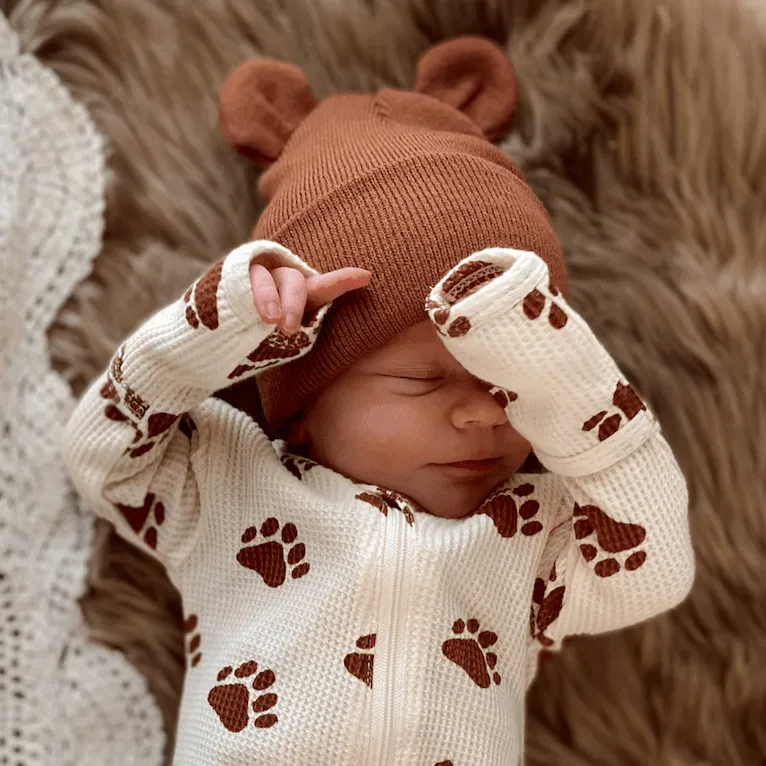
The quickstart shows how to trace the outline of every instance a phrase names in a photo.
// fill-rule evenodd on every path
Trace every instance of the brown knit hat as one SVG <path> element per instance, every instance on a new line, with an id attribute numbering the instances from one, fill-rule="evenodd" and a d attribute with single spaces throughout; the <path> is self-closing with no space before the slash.
<path id="1" fill-rule="evenodd" d="M 414 92 L 383 89 L 374 94 L 341 94 L 319 102 L 300 69 L 272 60 L 250 60 L 231 73 L 220 94 L 219 125 L 226 140 L 236 149 L 266 168 L 258 188 L 268 203 L 254 230 L 254 238 L 279 241 L 320 273 L 352 265 L 372 271 L 371 286 L 339 297 L 327 316 L 313 351 L 296 361 L 259 374 L 257 384 L 267 428 L 275 434 L 321 390 L 357 360 L 425 317 L 424 304 L 429 291 L 459 260 L 480 249 L 496 245 L 534 251 L 547 262 L 555 286 L 566 291 L 566 275 L 561 251 L 542 205 L 526 184 L 514 161 L 489 142 L 501 135 L 513 115 L 517 97 L 516 81 L 509 61 L 495 45 L 482 38 L 458 38 L 431 48 L 419 61 Z"/>

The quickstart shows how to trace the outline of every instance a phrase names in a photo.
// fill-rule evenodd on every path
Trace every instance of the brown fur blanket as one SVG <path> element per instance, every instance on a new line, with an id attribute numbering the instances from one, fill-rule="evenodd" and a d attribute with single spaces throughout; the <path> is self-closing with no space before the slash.
<path id="1" fill-rule="evenodd" d="M 50 333 L 53 358 L 78 392 L 99 371 L 120 339 L 152 311 L 171 300 L 210 262 L 247 237 L 255 218 L 254 169 L 227 149 L 215 132 L 216 91 L 227 72 L 246 56 L 258 53 L 293 61 L 306 69 L 318 93 L 409 84 L 418 54 L 432 42 L 460 33 L 485 33 L 505 46 L 520 79 L 520 109 L 505 146 L 520 162 L 551 214 L 566 251 L 575 304 L 657 412 L 689 480 L 698 576 L 692 598 L 675 612 L 619 634 L 579 639 L 543 669 L 531 692 L 528 762 L 537 766 L 754 765 L 766 762 L 766 387 L 766 112 L 766 30 L 745 0 L 162 0 L 7 0 L 0 2 L 26 47 L 54 69 L 91 114 L 110 144 L 107 218 L 104 246 L 92 276 L 78 288 Z M 160 570 L 104 529 L 92 570 L 84 611 L 98 638 L 123 649 L 147 676 L 172 731 L 185 653 L 177 597 Z"/>

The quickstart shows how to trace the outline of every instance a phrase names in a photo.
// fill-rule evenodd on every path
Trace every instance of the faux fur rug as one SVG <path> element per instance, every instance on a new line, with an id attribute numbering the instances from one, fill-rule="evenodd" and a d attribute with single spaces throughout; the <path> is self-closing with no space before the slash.
<path id="1" fill-rule="evenodd" d="M 574 302 L 656 410 L 689 480 L 699 577 L 691 599 L 673 613 L 617 635 L 579 639 L 559 657 L 546 664 L 530 695 L 529 763 L 538 766 L 646 766 L 750 766 L 766 762 L 766 381 L 766 116 L 766 32 L 751 6 L 723 0 L 170 0 L 7 0 L 1 3 L 27 48 L 52 67 L 85 105 L 111 144 L 106 239 L 92 277 L 80 286 L 50 333 L 55 360 L 79 393 L 104 364 L 120 339 L 142 319 L 178 294 L 210 262 L 247 237 L 256 216 L 253 169 L 227 149 L 215 133 L 216 90 L 229 69 L 256 52 L 303 65 L 318 92 L 410 84 L 417 55 L 430 43 L 460 33 L 485 33 L 505 46 L 519 73 L 521 107 L 507 145 L 550 210 L 569 259 Z M 147 674 L 172 732 L 185 652 L 177 598 L 161 571 L 104 530 L 84 609 L 97 637 L 123 650 Z"/>

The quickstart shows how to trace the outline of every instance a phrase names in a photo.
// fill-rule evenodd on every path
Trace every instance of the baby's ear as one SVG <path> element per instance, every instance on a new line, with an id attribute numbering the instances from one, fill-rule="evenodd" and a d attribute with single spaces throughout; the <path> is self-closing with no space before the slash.
<path id="1" fill-rule="evenodd" d="M 517 82 L 511 63 L 498 47 L 486 38 L 476 37 L 460 37 L 437 45 L 427 50 L 418 63 L 416 76 L 415 91 L 439 99 L 465 114 L 477 124 L 490 141 L 500 137 L 510 122 L 517 104 Z"/>
<path id="2" fill-rule="evenodd" d="M 293 65 L 272 60 L 253 60 L 245 62 L 232 72 L 223 84 L 219 97 L 218 114 L 218 126 L 225 140 L 235 149 L 263 167 L 267 167 L 278 159 L 287 141 L 298 126 L 317 104 L 318 100 L 303 72 Z"/>

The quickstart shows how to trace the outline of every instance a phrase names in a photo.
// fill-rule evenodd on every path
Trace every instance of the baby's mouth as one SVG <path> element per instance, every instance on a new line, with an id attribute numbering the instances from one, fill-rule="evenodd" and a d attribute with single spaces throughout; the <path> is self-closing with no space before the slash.
<path id="1" fill-rule="evenodd" d="M 488 473 L 498 465 L 500 458 L 487 458 L 480 460 L 467 460 L 450 463 L 444 463 L 443 466 L 460 471 L 465 471 L 479 473 Z"/>

